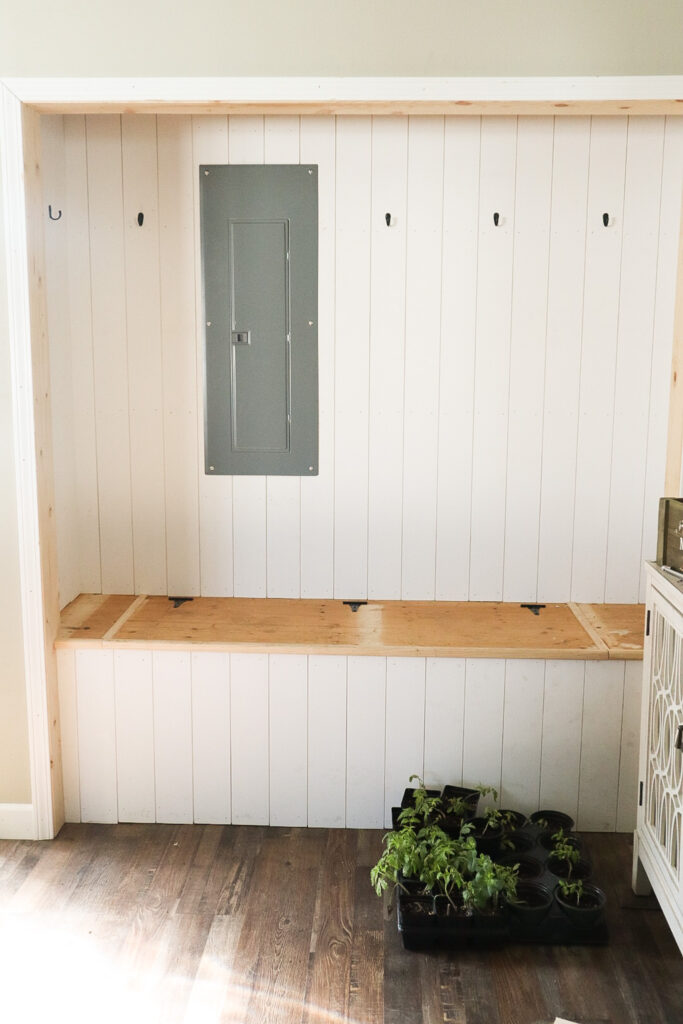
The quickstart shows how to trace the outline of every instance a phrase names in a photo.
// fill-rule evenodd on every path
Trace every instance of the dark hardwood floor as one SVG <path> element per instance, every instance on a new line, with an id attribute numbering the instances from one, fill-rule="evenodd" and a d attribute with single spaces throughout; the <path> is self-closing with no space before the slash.
<path id="1" fill-rule="evenodd" d="M 599 881 L 609 897 L 609 947 L 508 947 L 496 950 L 424 954 L 403 951 L 393 916 L 389 917 L 369 885 L 369 869 L 380 851 L 381 832 L 245 827 L 138 825 L 67 825 L 51 843 L 0 842 L 0 1019 L 9 1022 L 51 1021 L 192 1024 L 530 1024 L 560 1016 L 584 1024 L 675 1024 L 683 1023 L 683 960 L 653 898 L 639 899 L 630 893 L 630 836 L 592 835 L 584 837 Z"/>

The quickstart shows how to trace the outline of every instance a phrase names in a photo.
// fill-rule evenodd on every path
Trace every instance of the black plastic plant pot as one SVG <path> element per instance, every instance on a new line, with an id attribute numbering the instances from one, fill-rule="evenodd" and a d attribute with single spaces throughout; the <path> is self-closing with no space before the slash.
<path id="1" fill-rule="evenodd" d="M 530 822 L 544 830 L 550 831 L 552 833 L 557 832 L 560 828 L 567 832 L 571 832 L 575 826 L 574 820 L 567 814 L 563 812 L 555 810 L 540 810 L 530 815 Z"/>
<path id="2" fill-rule="evenodd" d="M 430 948 L 436 944 L 438 922 L 434 907 L 434 902 L 432 896 L 424 896 L 408 893 L 399 892 L 397 912 L 398 929 L 402 936 L 404 947 L 409 950 L 416 950 Z"/>
<path id="3" fill-rule="evenodd" d="M 602 890 L 589 882 L 583 886 L 583 891 L 577 902 L 576 897 L 571 895 L 564 897 L 559 887 L 555 893 L 555 898 L 560 908 L 575 928 L 585 930 L 593 928 L 602 918 L 606 905 L 606 895 Z"/>
<path id="4" fill-rule="evenodd" d="M 538 837 L 538 844 L 548 851 L 552 851 L 555 845 L 553 837 L 558 831 L 545 830 Z M 565 833 L 564 840 L 570 845 L 577 849 L 581 849 L 581 838 L 575 833 Z"/>
<path id="5" fill-rule="evenodd" d="M 576 864 L 572 864 L 568 861 L 564 860 L 560 860 L 551 854 L 546 863 L 547 869 L 558 878 L 583 881 L 592 877 L 592 865 L 586 860 L 580 858 Z"/>
<path id="6" fill-rule="evenodd" d="M 531 932 L 538 928 L 548 915 L 554 902 L 553 892 L 546 886 L 538 882 L 532 881 L 520 881 L 517 886 L 517 898 L 519 902 L 508 904 L 508 910 L 518 927 L 525 932 Z"/>
<path id="7" fill-rule="evenodd" d="M 442 799 L 444 806 L 451 800 L 456 799 L 461 799 L 467 806 L 472 816 L 476 815 L 480 795 L 478 790 L 465 787 L 461 787 L 453 785 L 445 785 L 442 794 Z"/>
<path id="8" fill-rule="evenodd" d="M 513 853 L 499 858 L 499 863 L 503 865 L 518 865 L 518 876 L 521 881 L 530 881 L 541 878 L 545 870 L 545 867 L 542 861 L 528 854 L 523 854 L 517 855 Z"/>
<path id="9" fill-rule="evenodd" d="M 401 808 L 403 809 L 414 806 L 414 795 L 416 791 L 415 788 L 406 788 L 401 801 Z M 441 790 L 437 789 L 426 789 L 425 791 L 428 797 L 439 797 L 441 794 Z"/>
<path id="10" fill-rule="evenodd" d="M 527 820 L 526 816 L 522 813 L 517 811 L 506 809 L 502 809 L 500 812 L 503 818 L 503 829 L 507 832 L 517 831 L 523 827 Z"/>
<path id="11" fill-rule="evenodd" d="M 506 911 L 501 907 L 494 912 L 475 911 L 473 918 L 474 923 L 473 940 L 476 945 L 483 946 L 492 946 L 499 945 L 508 939 L 509 932 L 508 921 Z"/>
<path id="12" fill-rule="evenodd" d="M 503 835 L 502 830 L 489 825 L 487 818 L 475 817 L 469 823 L 472 827 L 471 835 L 475 838 L 478 853 L 483 853 L 495 858 L 499 855 L 501 848 L 501 842 Z"/>
<path id="13" fill-rule="evenodd" d="M 523 853 L 532 849 L 535 844 L 534 838 L 526 831 L 519 830 L 513 832 L 507 833 L 504 840 L 503 851 L 506 854 Z"/>

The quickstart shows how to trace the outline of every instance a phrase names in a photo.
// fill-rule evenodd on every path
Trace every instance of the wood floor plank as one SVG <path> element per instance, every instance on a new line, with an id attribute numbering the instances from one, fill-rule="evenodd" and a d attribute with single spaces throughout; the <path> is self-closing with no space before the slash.
<path id="1" fill-rule="evenodd" d="M 316 903 L 311 937 L 308 980 L 302 1024 L 315 1024 L 319 1006 L 343 1019 L 349 1014 L 351 958 L 351 944 L 354 910 L 357 833 L 345 830 L 331 830 L 328 834 L 317 882 Z"/>

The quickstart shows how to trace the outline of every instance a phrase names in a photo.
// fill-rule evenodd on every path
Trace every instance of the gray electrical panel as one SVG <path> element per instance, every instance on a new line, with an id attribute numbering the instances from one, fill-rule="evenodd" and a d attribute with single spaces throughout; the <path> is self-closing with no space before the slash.
<path id="1" fill-rule="evenodd" d="M 294 165 L 201 165 L 200 170 L 201 225 L 205 322 L 205 471 L 210 475 L 230 474 L 317 475 L 318 469 L 317 273 L 317 167 Z"/>

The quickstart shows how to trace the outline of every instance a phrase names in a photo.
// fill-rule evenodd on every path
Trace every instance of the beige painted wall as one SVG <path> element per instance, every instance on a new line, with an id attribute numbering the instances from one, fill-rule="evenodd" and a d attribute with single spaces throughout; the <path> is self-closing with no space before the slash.
<path id="1" fill-rule="evenodd" d="M 4 241 L 2 211 L 0 207 L 0 803 L 27 803 L 31 801 L 30 774 L 24 676 L 16 502 L 11 389 L 7 316 Z"/>
<path id="2" fill-rule="evenodd" d="M 177 4 L 159 0 L 0 0 L 0 74 L 73 76 L 182 75 L 481 75 L 485 76 L 674 74 L 683 72 L 683 3 L 679 0 L 286 0 L 194 0 Z"/>

